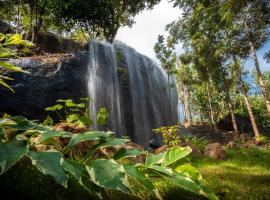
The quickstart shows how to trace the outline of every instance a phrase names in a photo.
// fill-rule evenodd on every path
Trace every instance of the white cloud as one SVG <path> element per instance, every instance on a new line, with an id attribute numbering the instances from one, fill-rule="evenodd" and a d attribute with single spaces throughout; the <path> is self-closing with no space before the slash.
<path id="1" fill-rule="evenodd" d="M 165 26 L 174 20 L 178 19 L 181 14 L 181 10 L 178 8 L 173 8 L 172 3 L 168 3 L 167 0 L 162 0 L 162 2 L 154 7 L 155 8 L 149 11 L 144 11 L 135 17 L 136 24 L 131 28 L 126 27 L 120 28 L 117 34 L 116 39 L 121 41 L 134 48 L 139 52 L 144 54 L 153 59 L 155 58 L 155 54 L 153 48 L 159 34 L 165 34 Z"/>

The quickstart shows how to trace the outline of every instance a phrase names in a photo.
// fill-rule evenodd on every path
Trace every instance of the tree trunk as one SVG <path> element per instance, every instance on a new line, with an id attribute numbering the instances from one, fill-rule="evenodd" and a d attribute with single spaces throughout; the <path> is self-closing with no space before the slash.
<path id="1" fill-rule="evenodd" d="M 233 127 L 234 131 L 238 136 L 239 134 L 239 132 L 237 124 L 236 118 L 233 111 L 233 107 L 232 106 L 230 97 L 227 86 L 226 85 L 224 81 L 224 85 L 225 93 L 226 97 L 229 110 L 231 117 Z"/>
<path id="2" fill-rule="evenodd" d="M 243 80 L 239 80 L 242 81 L 241 84 L 243 95 L 244 101 L 246 105 L 249 115 L 252 126 L 254 133 L 255 137 L 259 137 L 260 136 L 256 122 L 253 112 L 248 96 L 246 90 L 245 92 L 245 88 L 243 86 Z"/>
<path id="3" fill-rule="evenodd" d="M 167 71 L 168 83 L 168 90 L 169 104 L 169 110 L 170 114 L 169 112 L 170 116 L 169 114 L 170 117 L 172 112 L 171 105 L 171 100 L 170 87 L 170 75 Z"/>
<path id="4" fill-rule="evenodd" d="M 208 100 L 210 111 L 210 119 L 212 126 L 215 126 L 214 113 L 212 105 L 212 102 L 210 92 L 209 85 L 207 82 L 207 90 Z"/>
<path id="5" fill-rule="evenodd" d="M 19 33 L 20 25 L 20 0 L 18 0 L 17 14 L 17 28 L 16 33 Z"/>
<path id="6" fill-rule="evenodd" d="M 192 124 L 192 111 L 191 107 L 192 101 L 191 102 L 192 99 L 190 89 L 187 89 L 187 98 L 188 112 L 188 123 L 190 127 Z"/>
<path id="7" fill-rule="evenodd" d="M 244 20 L 245 31 L 248 38 L 250 47 L 251 49 L 253 60 L 254 58 L 256 72 L 257 72 L 258 79 L 262 94 L 264 98 L 266 104 L 268 116 L 270 119 L 270 100 L 268 96 L 264 81 L 263 76 L 260 69 L 259 61 L 258 61 L 256 49 L 254 44 L 250 36 L 248 25 L 246 20 Z"/>

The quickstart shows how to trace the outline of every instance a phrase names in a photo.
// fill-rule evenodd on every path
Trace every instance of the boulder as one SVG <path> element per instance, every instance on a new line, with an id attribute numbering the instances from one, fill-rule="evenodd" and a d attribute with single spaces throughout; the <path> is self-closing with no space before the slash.
<path id="1" fill-rule="evenodd" d="M 0 21 L 0 33 L 6 34 L 9 33 L 14 33 L 14 32 L 9 25 L 9 24 L 1 20 Z"/>
<path id="2" fill-rule="evenodd" d="M 84 48 L 81 44 L 70 39 L 67 39 L 57 35 L 53 33 L 47 32 L 40 32 L 38 36 L 37 43 L 38 48 L 39 46 L 39 50 L 44 52 L 51 53 L 67 53 L 74 52 L 82 50 L 84 50 Z"/>
<path id="3" fill-rule="evenodd" d="M 227 145 L 228 148 L 233 149 L 238 149 L 239 148 L 237 143 L 231 141 L 231 143 L 230 141 Z"/>
<path id="4" fill-rule="evenodd" d="M 224 147 L 220 144 L 218 143 L 210 143 L 212 144 L 208 144 L 205 149 L 204 154 L 204 155 L 214 159 L 218 159 L 223 160 L 227 159 L 227 154 Z"/>

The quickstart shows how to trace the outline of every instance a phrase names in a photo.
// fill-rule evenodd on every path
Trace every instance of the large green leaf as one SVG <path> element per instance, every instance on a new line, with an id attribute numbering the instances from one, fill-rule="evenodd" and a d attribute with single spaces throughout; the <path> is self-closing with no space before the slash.
<path id="1" fill-rule="evenodd" d="M 159 153 L 161 154 L 149 154 L 147 155 L 145 164 L 146 166 L 150 166 L 156 164 L 160 164 L 164 161 L 163 160 L 164 153 Z"/>
<path id="2" fill-rule="evenodd" d="M 2 45 L 19 45 L 26 46 L 31 47 L 29 46 L 34 46 L 33 43 L 29 42 L 31 41 L 24 40 L 22 39 L 20 34 L 8 34 L 6 37 L 6 42 Z"/>
<path id="3" fill-rule="evenodd" d="M 46 174 L 52 176 L 57 183 L 62 185 L 65 187 L 67 187 L 67 183 L 68 177 L 64 171 L 60 163 L 60 159 L 62 158 L 62 154 L 59 152 L 48 152 L 50 151 L 44 152 L 32 152 L 32 151 L 27 154 L 30 159 L 32 160 L 32 164 L 36 166 L 38 170 L 44 174 Z"/>
<path id="4" fill-rule="evenodd" d="M 62 137 L 66 138 L 67 137 L 71 138 L 73 134 L 68 132 L 57 131 L 53 130 L 50 130 L 43 132 L 40 139 L 39 139 L 38 143 L 43 143 L 53 138 L 58 137 Z"/>
<path id="5" fill-rule="evenodd" d="M 139 169 L 134 166 L 136 165 L 131 165 L 123 164 L 124 168 L 128 176 L 132 177 L 132 178 L 138 182 L 151 193 L 158 199 L 162 199 L 159 194 L 158 190 L 157 189 L 152 183 L 144 174 L 144 173 L 139 170 Z"/>
<path id="6" fill-rule="evenodd" d="M 192 151 L 193 150 L 189 147 L 174 147 L 170 149 L 164 153 L 163 161 L 162 166 L 166 166 L 166 167 L 174 163 L 190 154 Z"/>
<path id="7" fill-rule="evenodd" d="M 97 197 L 101 199 L 102 197 L 98 187 L 92 182 L 91 181 L 84 165 L 79 163 L 75 161 L 69 160 L 65 160 L 63 158 L 61 163 L 64 169 L 65 170 L 74 176 L 79 183 L 80 184 L 89 192 Z"/>
<path id="8" fill-rule="evenodd" d="M 176 173 L 172 176 L 162 176 L 166 179 L 171 182 L 172 182 L 178 186 L 186 190 L 198 195 L 202 195 L 207 197 L 212 200 L 216 200 L 218 199 L 211 191 L 204 189 L 207 187 L 203 187 L 199 184 L 191 179 L 190 177 L 183 173 Z"/>
<path id="9" fill-rule="evenodd" d="M 102 187 L 120 191 L 128 193 L 130 192 L 130 187 L 128 182 L 128 178 L 125 172 L 123 165 L 119 164 L 113 160 L 97 159 L 99 160 L 89 160 L 86 164 L 86 168 L 89 175 L 94 183 Z"/>
<path id="10" fill-rule="evenodd" d="M 68 145 L 65 147 L 64 152 L 65 153 L 69 152 L 73 146 L 81 142 L 95 140 L 99 140 L 104 139 L 110 136 L 111 134 L 107 132 L 99 131 L 95 131 L 93 132 L 88 132 L 80 134 L 74 134 L 71 139 Z"/>
<path id="11" fill-rule="evenodd" d="M 124 148 L 122 148 L 114 155 L 114 159 L 116 160 L 121 159 L 127 157 L 134 157 L 140 154 L 143 154 L 144 152 L 137 149 L 132 149 L 128 150 Z"/>
<path id="12" fill-rule="evenodd" d="M 16 122 L 8 118 L 4 118 L 0 119 L 0 127 L 8 127 L 14 125 L 16 125 Z"/>
<path id="13" fill-rule="evenodd" d="M 9 142 L 4 142 L 0 141 L 0 163 L 1 171 L 0 175 L 4 173 L 26 154 L 28 150 L 27 143 L 25 140 L 13 140 Z"/>
<path id="14" fill-rule="evenodd" d="M 10 118 L 8 118 L 16 123 L 15 125 L 11 125 L 10 128 L 11 128 L 22 131 L 27 131 L 27 130 L 36 128 L 38 125 L 35 123 L 31 121 L 30 121 L 24 117 L 22 116 L 15 116 Z"/>
<path id="15" fill-rule="evenodd" d="M 52 111 L 61 110 L 63 107 L 64 106 L 60 104 L 56 104 L 56 105 L 49 107 L 46 108 L 45 111 Z"/>
<path id="16" fill-rule="evenodd" d="M 202 181 L 202 177 L 198 170 L 194 167 L 189 164 L 183 164 L 185 165 L 174 166 L 173 170 L 176 172 L 181 173 L 183 173 L 189 176 L 194 180 L 198 181 Z"/>

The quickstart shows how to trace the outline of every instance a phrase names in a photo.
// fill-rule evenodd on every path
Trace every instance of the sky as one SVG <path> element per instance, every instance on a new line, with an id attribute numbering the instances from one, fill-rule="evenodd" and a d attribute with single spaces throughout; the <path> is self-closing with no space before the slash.
<path id="1" fill-rule="evenodd" d="M 173 8 L 172 3 L 168 3 L 167 0 L 162 0 L 160 4 L 156 5 L 152 10 L 145 10 L 135 17 L 135 24 L 130 28 L 126 27 L 120 28 L 117 34 L 116 39 L 121 41 L 134 48 L 139 52 L 155 60 L 155 54 L 153 49 L 156 42 L 159 34 L 165 34 L 165 26 L 174 20 L 178 19 L 181 14 L 181 10 L 178 8 Z"/>
<path id="2" fill-rule="evenodd" d="M 154 46 L 157 40 L 158 35 L 161 34 L 163 35 L 166 34 L 165 30 L 165 26 L 173 21 L 177 19 L 181 16 L 181 10 L 178 8 L 173 8 L 173 5 L 166 0 L 162 0 L 160 4 L 156 5 L 152 10 L 145 10 L 135 17 L 135 24 L 131 27 L 133 28 L 125 27 L 120 28 L 117 34 L 116 39 L 121 41 L 134 48 L 140 53 L 146 55 L 152 59 L 156 60 L 154 50 Z M 263 57 L 265 52 L 270 50 L 270 39 L 258 52 L 258 56 L 260 65 L 262 71 L 270 71 L 270 63 L 266 63 Z M 245 68 L 251 71 L 254 69 L 254 63 L 251 59 L 247 61 Z M 181 52 L 181 48 L 179 51 Z"/>

